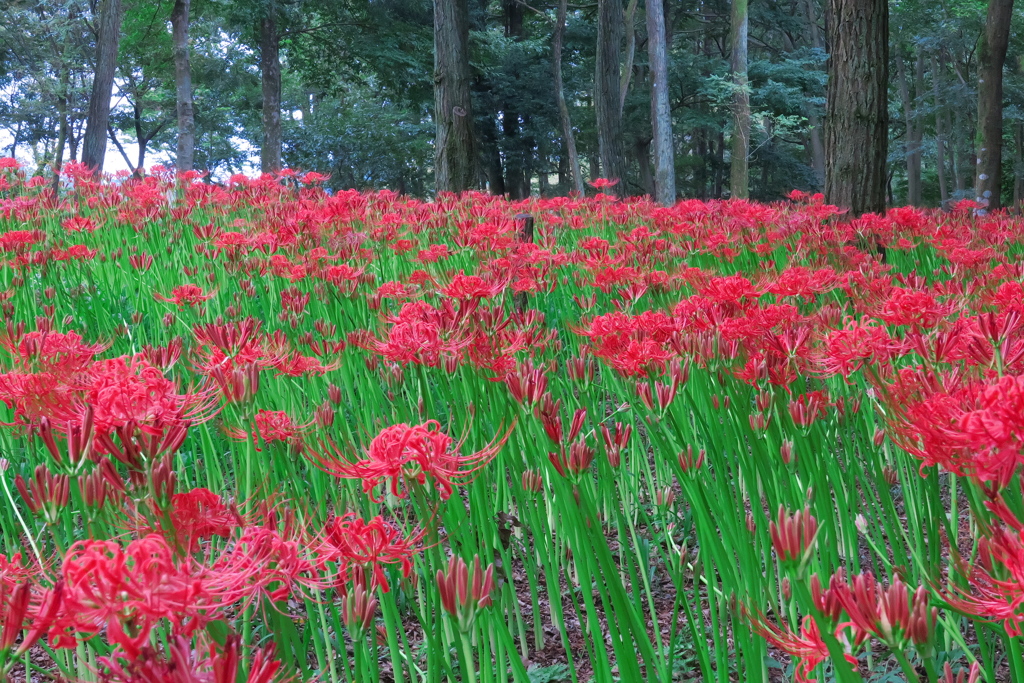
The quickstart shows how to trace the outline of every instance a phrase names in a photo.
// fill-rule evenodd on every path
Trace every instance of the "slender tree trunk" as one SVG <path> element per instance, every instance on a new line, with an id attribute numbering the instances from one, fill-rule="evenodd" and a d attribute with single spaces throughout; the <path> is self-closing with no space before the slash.
<path id="1" fill-rule="evenodd" d="M 831 44 L 825 130 L 826 172 L 825 201 L 847 209 L 855 217 L 867 212 L 885 213 L 886 205 L 886 162 L 888 135 L 887 93 L 888 87 L 888 0 L 829 0 L 830 11 L 829 34 Z"/>
<path id="2" fill-rule="evenodd" d="M 532 152 L 532 145 L 527 145 L 523 137 L 518 106 L 521 98 L 514 96 L 505 99 L 502 105 L 502 131 L 504 138 L 505 160 L 505 188 L 509 198 L 515 200 L 520 200 L 529 196 L 529 187 L 527 179 L 527 158 Z M 524 39 L 524 6 L 516 0 L 502 0 L 505 23 L 505 38 L 517 41 Z"/>
<path id="3" fill-rule="evenodd" d="M 620 100 L 619 105 L 620 115 L 624 110 L 624 106 L 633 72 L 636 44 L 635 21 L 635 15 L 639 0 L 629 0 L 625 15 L 623 24 L 625 31 L 625 57 L 620 79 Z"/>
<path id="4" fill-rule="evenodd" d="M 667 206 L 674 206 L 676 199 L 676 181 L 675 176 L 671 113 L 668 88 L 668 70 L 667 65 L 668 37 L 666 31 L 663 0 L 646 0 L 648 44 L 648 55 L 651 73 L 651 119 L 653 135 L 654 167 L 654 197 L 658 203 Z"/>
<path id="5" fill-rule="evenodd" d="M 580 196 L 584 196 L 585 188 L 575 138 L 565 97 L 562 70 L 562 45 L 566 22 L 567 8 L 567 0 L 559 0 L 556 23 L 553 38 L 553 68 L 554 86 L 557 103 L 568 159 L 568 164 L 571 174 L 573 191 Z"/>
<path id="6" fill-rule="evenodd" d="M 626 193 L 626 181 L 625 162 L 622 139 L 622 127 L 620 105 L 620 63 L 623 34 L 623 11 L 621 0 L 598 0 L 597 48 L 595 78 L 595 103 L 598 138 L 602 170 L 608 179 L 620 181 L 611 191 L 623 197 Z"/>
<path id="7" fill-rule="evenodd" d="M 904 156 L 906 165 L 907 181 L 907 195 L 906 200 L 908 205 L 921 206 L 921 171 L 918 126 L 913 99 L 909 86 L 904 59 L 899 48 L 897 48 L 895 58 L 899 88 L 903 108 L 906 131 L 904 137 Z"/>
<path id="8" fill-rule="evenodd" d="M 645 194 L 653 197 L 655 192 L 655 180 L 651 162 L 651 139 L 642 139 L 637 141 L 634 147 L 634 152 L 638 165 L 640 177 L 640 183 Z"/>
<path id="9" fill-rule="evenodd" d="M 822 123 L 821 118 L 812 104 L 806 106 L 809 127 L 808 136 L 810 150 L 811 164 L 818 187 L 823 188 L 825 180 L 825 155 L 822 134 Z M 817 15 L 814 0 L 804 0 L 803 4 L 809 39 L 811 46 L 817 49 L 824 50 L 825 46 L 823 38 L 817 22 Z"/>
<path id="10" fill-rule="evenodd" d="M 940 83 L 941 73 L 939 69 L 939 61 L 937 55 L 933 54 L 931 60 L 934 107 L 936 112 L 935 119 L 937 168 L 940 196 L 940 207 L 945 208 L 949 200 L 945 163 L 945 139 L 943 107 L 940 95 L 941 87 Z"/>
<path id="11" fill-rule="evenodd" d="M 970 158 L 969 145 L 963 143 L 958 137 L 958 142 L 951 154 L 956 188 L 958 195 L 962 197 L 966 190 L 966 183 L 965 176 L 970 165 Z M 963 121 L 963 117 L 958 110 L 955 115 L 955 122 L 952 130 L 962 132 L 966 127 Z"/>
<path id="12" fill-rule="evenodd" d="M 82 148 L 82 163 L 97 173 L 102 172 L 107 144 L 107 132 L 110 110 L 110 103 L 117 64 L 122 18 L 121 0 L 101 0 L 98 10 L 96 68 L 93 81 L 85 133 Z"/>
<path id="13" fill-rule="evenodd" d="M 190 0 L 175 0 L 171 15 L 175 72 L 177 120 L 178 128 L 177 132 L 176 169 L 178 173 L 194 170 L 195 126 L 190 64 L 189 31 L 189 22 Z"/>
<path id="14" fill-rule="evenodd" d="M 260 62 L 263 100 L 262 109 L 263 136 L 261 150 L 261 171 L 265 173 L 276 173 L 282 169 L 281 84 L 281 70 L 279 57 L 280 43 L 277 22 L 276 9 L 272 1 L 264 16 L 260 21 Z"/>
<path id="15" fill-rule="evenodd" d="M 749 168 L 748 164 L 750 127 L 750 110 L 747 69 L 748 25 L 748 0 L 732 0 L 730 39 L 731 47 L 731 66 L 735 91 L 733 99 L 733 130 L 731 138 L 730 194 L 734 198 L 745 199 L 749 198 Z"/>
<path id="16" fill-rule="evenodd" d="M 1000 209 L 1002 141 L 1003 71 L 1008 44 L 1013 5 L 1013 0 L 990 0 L 985 29 L 979 50 L 978 93 L 977 173 L 975 179 L 976 200 L 989 210 Z"/>
<path id="17" fill-rule="evenodd" d="M 468 0 L 434 0 L 434 64 L 436 137 L 435 142 L 435 183 L 438 192 L 460 192 L 473 188 L 476 175 L 475 162 L 476 156 L 469 82 L 468 39 Z"/>
<path id="18" fill-rule="evenodd" d="M 1013 210 L 1020 213 L 1024 199 L 1024 122 L 1016 121 L 1014 128 L 1015 151 L 1014 162 L 1014 189 Z"/>
<path id="19" fill-rule="evenodd" d="M 60 179 L 69 127 L 68 120 L 68 89 L 70 82 L 70 69 L 63 65 L 60 78 L 60 92 L 57 100 L 59 124 L 54 163 L 54 175 L 51 186 L 54 193 L 58 192 L 60 185 Z"/>

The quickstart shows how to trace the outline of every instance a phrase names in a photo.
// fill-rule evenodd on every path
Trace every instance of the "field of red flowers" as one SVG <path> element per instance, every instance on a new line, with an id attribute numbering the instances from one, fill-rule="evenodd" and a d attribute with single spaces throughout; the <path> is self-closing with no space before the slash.
<path id="1" fill-rule="evenodd" d="M 1024 453 L 1024 220 L 1006 215 L 978 217 L 966 203 L 950 213 L 904 209 L 848 221 L 814 195 L 775 204 L 685 201 L 666 209 L 641 200 L 551 198 L 515 203 L 483 195 L 447 196 L 430 203 L 386 193 L 322 192 L 316 174 L 232 179 L 225 187 L 165 174 L 100 183 L 72 164 L 59 191 L 6 163 L 0 179 L 0 402 L 0 671 L 14 679 L 158 683 L 268 683 L 281 680 L 500 683 L 684 681 L 1024 681 Z"/>

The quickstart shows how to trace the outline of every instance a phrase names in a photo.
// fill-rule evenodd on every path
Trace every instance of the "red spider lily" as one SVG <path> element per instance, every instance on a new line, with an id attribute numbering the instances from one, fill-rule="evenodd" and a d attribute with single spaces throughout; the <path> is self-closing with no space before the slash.
<path id="1" fill-rule="evenodd" d="M 201 580 L 175 561 L 172 550 L 161 536 L 149 535 L 122 548 L 117 542 L 89 540 L 76 542 L 67 552 L 62 569 L 64 584 L 64 606 L 51 632 L 51 644 L 55 647 L 70 648 L 106 629 L 108 641 L 123 648 L 130 656 L 138 654 L 158 622 L 167 619 L 181 635 L 188 635 L 216 616 L 216 597 Z"/>
<path id="2" fill-rule="evenodd" d="M 27 483 L 20 473 L 15 479 L 15 486 L 28 506 L 33 512 L 41 514 L 48 524 L 55 524 L 59 519 L 59 512 L 68 505 L 70 490 L 70 478 L 66 475 L 54 475 L 43 465 L 38 465 L 33 478 Z"/>
<path id="3" fill-rule="evenodd" d="M 605 448 L 606 455 L 612 467 L 616 468 L 620 465 L 622 452 L 628 444 L 632 431 L 632 425 L 616 422 L 614 426 L 614 432 L 608 429 L 608 424 L 601 422 L 601 432 L 602 438 Z"/>
<path id="4" fill-rule="evenodd" d="M 43 332 L 33 331 L 25 334 L 16 340 L 6 337 L 0 337 L 0 343 L 12 354 L 15 366 L 27 372 L 50 372 L 63 377 L 71 377 L 88 369 L 97 354 L 106 349 L 110 344 L 85 344 L 81 336 L 74 332 L 61 333 L 52 331 Z"/>
<path id="5" fill-rule="evenodd" d="M 207 649 L 193 649 L 189 640 L 179 635 L 169 639 L 166 654 L 160 652 L 148 643 L 136 652 L 128 652 L 119 647 L 111 655 L 98 658 L 97 662 L 103 668 L 97 672 L 98 679 L 109 683 L 239 683 L 239 673 L 241 640 L 238 635 L 232 634 L 227 636 L 222 647 L 212 642 Z M 286 683 L 294 678 L 279 678 L 281 664 L 275 657 L 275 647 L 272 643 L 264 647 L 251 650 L 248 675 L 242 683 Z"/>
<path id="6" fill-rule="evenodd" d="M 338 582 L 343 584 L 350 579 L 352 567 L 358 567 L 369 571 L 373 579 L 369 588 L 379 587 L 385 592 L 391 590 L 383 569 L 384 565 L 398 565 L 404 577 L 408 577 L 412 571 L 412 559 L 423 536 L 423 532 L 415 533 L 409 537 L 403 537 L 399 530 L 378 516 L 367 522 L 351 513 L 344 516 L 331 518 L 326 524 L 316 551 L 321 567 L 327 562 L 339 563 L 340 568 Z"/>
<path id="7" fill-rule="evenodd" d="M 385 428 L 371 442 L 365 452 L 366 458 L 354 462 L 331 444 L 320 443 L 323 454 L 313 452 L 310 456 L 318 467 L 339 478 L 362 480 L 364 492 L 371 494 L 371 499 L 378 503 L 382 500 L 373 497 L 372 492 L 381 482 L 389 481 L 392 494 L 400 498 L 406 497 L 399 484 L 408 478 L 422 485 L 429 479 L 439 490 L 442 499 L 448 499 L 457 484 L 466 483 L 480 469 L 488 464 L 497 454 L 511 433 L 511 429 L 501 439 L 497 437 L 482 449 L 470 455 L 458 454 L 464 441 L 457 442 L 441 430 L 439 421 L 431 420 L 423 424 L 412 426 L 404 423 Z"/>
<path id="8" fill-rule="evenodd" d="M 569 447 L 567 454 L 564 446 L 557 452 L 549 453 L 549 460 L 559 474 L 564 477 L 569 476 L 578 477 L 588 470 L 593 461 L 595 453 L 594 448 L 581 439 L 572 443 Z"/>
<path id="9" fill-rule="evenodd" d="M 204 577 L 207 588 L 221 599 L 233 602 L 241 598 L 246 606 L 261 596 L 275 602 L 286 599 L 294 590 L 302 587 L 319 589 L 325 587 L 325 583 L 317 576 L 314 564 L 307 554 L 305 541 L 299 540 L 290 540 L 268 525 L 244 527 L 241 535 L 229 549 L 217 559 Z"/>
<path id="10" fill-rule="evenodd" d="M 447 572 L 437 570 L 436 578 L 442 606 L 449 614 L 456 618 L 457 625 L 461 631 L 468 632 L 472 625 L 479 610 L 491 605 L 491 594 L 494 588 L 493 573 L 494 567 L 493 563 L 482 569 L 479 556 L 475 556 L 471 578 L 468 567 L 462 558 L 454 556 L 449 561 Z"/>
<path id="11" fill-rule="evenodd" d="M 357 585 L 349 591 L 343 600 L 342 607 L 342 620 L 348 628 L 353 639 L 360 640 L 372 625 L 378 604 L 378 600 L 363 585 Z"/>
<path id="12" fill-rule="evenodd" d="M 602 191 L 608 188 L 613 187 L 618 184 L 619 180 L 615 179 L 598 178 L 587 184 L 600 191 Z"/>
<path id="13" fill-rule="evenodd" d="M 700 449 L 695 455 L 694 450 L 692 445 L 688 445 L 686 450 L 680 452 L 677 456 L 677 460 L 681 470 L 684 474 L 693 471 L 700 469 L 704 462 L 706 455 L 706 450 Z"/>
<path id="14" fill-rule="evenodd" d="M 175 304 L 181 311 L 186 307 L 195 307 L 214 297 L 216 292 L 208 293 L 204 293 L 203 289 L 197 285 L 191 284 L 187 284 L 174 287 L 169 298 L 157 293 L 153 293 L 156 300 Z"/>
<path id="15" fill-rule="evenodd" d="M 970 590 L 956 587 L 942 595 L 955 610 L 985 621 L 1002 622 L 1009 637 L 1019 638 L 1023 634 L 1024 616 L 1024 531 L 1018 529 L 1017 535 L 995 526 L 988 537 L 981 539 L 979 545 L 981 561 L 972 568 L 968 575 Z"/>
<path id="16" fill-rule="evenodd" d="M 294 422 L 290 416 L 284 411 L 270 411 L 261 409 L 256 414 L 253 420 L 255 424 L 256 430 L 251 436 L 258 452 L 260 440 L 266 444 L 281 442 L 291 444 L 297 448 L 302 448 L 302 431 L 310 426 L 312 422 L 300 425 Z M 227 429 L 228 433 L 234 438 L 243 440 L 250 437 L 243 431 L 238 429 Z"/>
<path id="17" fill-rule="evenodd" d="M 53 589 L 38 591 L 29 581 L 10 586 L 5 582 L 0 583 L 0 673 L 6 676 L 14 660 L 28 652 L 41 638 L 48 631 L 62 606 L 64 584 L 58 580 Z M 19 645 L 17 638 L 25 631 Z"/>
<path id="18" fill-rule="evenodd" d="M 76 471 L 82 462 L 91 454 L 94 438 L 93 407 L 86 407 L 80 423 L 67 423 L 65 427 L 66 451 L 62 451 L 57 445 L 50 420 L 45 417 L 41 418 L 38 428 L 38 434 L 49 452 L 58 465 L 67 466 L 72 471 Z"/>
<path id="19" fill-rule="evenodd" d="M 768 641 L 773 645 L 796 659 L 795 680 L 799 683 L 813 683 L 816 679 L 811 677 L 814 669 L 830 657 L 828 647 L 822 639 L 818 626 L 814 619 L 809 615 L 804 617 L 799 633 L 794 633 L 771 622 L 762 614 L 754 615 L 745 609 L 744 613 L 755 633 Z M 854 665 L 856 661 L 851 655 L 845 656 Z"/>
<path id="20" fill-rule="evenodd" d="M 454 276 L 450 284 L 439 289 L 441 293 L 454 299 L 475 299 L 490 298 L 496 296 L 507 286 L 507 282 L 489 282 L 481 277 L 460 272 Z"/>
<path id="21" fill-rule="evenodd" d="M 84 404 L 93 408 L 96 434 L 107 434 L 114 429 L 133 423 L 138 425 L 145 431 L 150 429 L 161 430 L 155 425 L 174 425 L 201 422 L 216 414 L 215 395 L 209 391 L 178 394 L 176 385 L 161 372 L 140 357 L 122 357 L 97 362 L 90 370 L 90 383 L 85 390 L 81 399 Z"/>
<path id="22" fill-rule="evenodd" d="M 900 649 L 910 640 L 922 644 L 929 640 L 936 616 L 934 612 L 928 612 L 929 596 L 923 588 L 913 592 L 896 576 L 889 587 L 881 587 L 870 572 L 854 576 L 850 581 L 843 580 L 841 572 L 833 576 L 830 588 L 850 619 L 849 625 L 861 633 L 870 633 L 894 649 Z"/>
<path id="23" fill-rule="evenodd" d="M 193 553 L 197 548 L 200 541 L 214 537 L 229 538 L 233 530 L 243 525 L 243 520 L 234 505 L 226 505 L 220 496 L 205 488 L 195 488 L 187 492 L 173 494 L 170 498 L 170 503 L 166 510 L 156 512 L 156 529 L 150 529 L 146 524 L 140 527 L 139 532 L 142 536 L 159 529 L 168 541 L 179 547 L 187 554 Z"/>
<path id="24" fill-rule="evenodd" d="M 802 568 L 811 559 L 818 530 L 818 524 L 816 518 L 810 514 L 809 506 L 792 514 L 787 513 L 781 504 L 778 509 L 777 519 L 769 523 L 769 531 L 772 543 L 781 563 L 786 564 L 794 564 Z"/>

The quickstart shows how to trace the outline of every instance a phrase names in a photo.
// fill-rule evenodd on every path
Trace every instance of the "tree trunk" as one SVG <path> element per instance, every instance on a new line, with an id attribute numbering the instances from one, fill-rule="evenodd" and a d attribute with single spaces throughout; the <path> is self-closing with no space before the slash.
<path id="1" fill-rule="evenodd" d="M 434 76 L 436 137 L 435 142 L 435 183 L 438 192 L 461 192 L 474 187 L 476 175 L 475 162 L 476 157 L 469 83 L 468 36 L 468 0 L 434 0 Z"/>
<path id="2" fill-rule="evenodd" d="M 1013 210 L 1017 212 L 1021 211 L 1024 200 L 1024 122 L 1017 121 L 1014 127 L 1015 153 L 1014 162 L 1014 189 Z"/>
<path id="3" fill-rule="evenodd" d="M 895 58 L 900 95 L 903 107 L 906 131 L 904 137 L 904 155 L 906 164 L 907 182 L 907 195 L 906 200 L 908 205 L 921 206 L 921 169 L 919 124 L 915 112 L 914 101 L 909 86 L 904 59 L 899 48 L 897 48 Z"/>
<path id="4" fill-rule="evenodd" d="M 598 0 L 598 27 L 595 78 L 595 102 L 597 127 L 601 164 L 605 178 L 619 182 L 610 191 L 623 197 L 626 193 L 625 159 L 623 150 L 620 99 L 621 92 L 620 71 L 621 44 L 623 37 L 623 11 L 621 0 Z"/>
<path id="5" fill-rule="evenodd" d="M 978 98 L 977 169 L 975 188 L 978 202 L 983 205 L 982 211 L 1000 209 L 1002 142 L 1003 70 L 1008 44 L 1013 5 L 1013 0 L 990 0 L 985 28 L 979 51 Z"/>
<path id="6" fill-rule="evenodd" d="M 818 187 L 824 188 L 825 174 L 825 155 L 822 134 L 822 123 L 819 115 L 812 105 L 808 104 L 808 139 L 810 150 L 811 164 Z M 811 46 L 824 51 L 825 45 L 817 21 L 817 16 L 814 0 L 804 0 L 804 12 L 807 25 L 808 35 Z"/>
<path id="7" fill-rule="evenodd" d="M 730 194 L 734 198 L 745 199 L 749 198 L 749 168 L 748 164 L 750 127 L 750 110 L 747 67 L 748 25 L 748 0 L 732 0 L 730 37 L 731 49 L 731 66 L 735 91 L 733 99 L 733 132 L 731 138 Z"/>
<path id="8" fill-rule="evenodd" d="M 102 172 L 107 144 L 107 132 L 110 110 L 110 104 L 117 62 L 121 30 L 122 14 L 121 0 L 102 0 L 98 8 L 96 68 L 93 81 L 82 151 L 82 163 L 98 174 Z"/>
<path id="9" fill-rule="evenodd" d="M 60 179 L 63 162 L 63 158 L 68 137 L 68 89 L 70 82 L 70 67 L 62 66 L 60 81 L 60 92 L 57 100 L 58 108 L 59 127 L 54 162 L 54 175 L 51 186 L 54 193 L 58 192 L 60 185 Z"/>
<path id="10" fill-rule="evenodd" d="M 825 130 L 826 172 L 825 193 L 826 201 L 849 210 L 853 217 L 868 212 L 885 213 L 886 204 L 886 162 L 888 135 L 887 95 L 888 85 L 888 0 L 829 0 L 830 11 L 829 34 L 831 44 Z"/>
<path id="11" fill-rule="evenodd" d="M 505 140 L 505 188 L 510 199 L 517 200 L 525 199 L 530 193 L 527 167 L 533 151 L 532 144 L 525 139 L 523 133 L 525 117 L 521 117 L 517 106 L 521 99 L 514 96 L 504 100 L 502 107 L 502 130 Z M 505 37 L 518 42 L 524 39 L 524 6 L 517 0 L 504 0 L 502 4 L 505 20 Z"/>
<path id="12" fill-rule="evenodd" d="M 648 44 L 648 52 L 651 74 L 651 119 L 653 135 L 654 167 L 654 198 L 660 205 L 671 206 L 675 204 L 676 190 L 671 114 L 668 89 L 668 72 L 667 65 L 668 37 L 666 31 L 663 0 L 646 0 Z"/>
<path id="13" fill-rule="evenodd" d="M 175 68 L 177 122 L 177 145 L 175 166 L 178 173 L 194 170 L 195 126 L 189 52 L 189 22 L 190 0 L 175 0 L 171 15 L 173 42 L 173 52 Z"/>
<path id="14" fill-rule="evenodd" d="M 261 171 L 265 173 L 276 173 L 282 169 L 281 84 L 281 70 L 279 57 L 280 43 L 277 22 L 276 9 L 272 1 L 260 23 L 260 62 L 263 100 L 262 107 L 263 139 L 261 149 Z"/>
<path id="15" fill-rule="evenodd" d="M 635 156 L 638 164 L 641 186 L 646 195 L 653 197 L 655 192 L 655 180 L 651 162 L 651 139 L 642 139 L 636 141 L 634 148 Z"/>
<path id="16" fill-rule="evenodd" d="M 945 140 L 943 108 L 940 92 L 941 88 L 940 83 L 941 73 L 939 69 L 939 61 L 937 55 L 933 53 L 931 63 L 934 106 L 936 111 L 935 118 L 937 170 L 940 194 L 940 207 L 945 208 L 949 200 L 945 163 Z"/>
<path id="17" fill-rule="evenodd" d="M 635 15 L 639 0 L 629 0 L 623 23 L 625 31 L 625 58 L 620 77 L 620 94 L 619 107 L 620 115 L 624 110 L 624 106 L 633 72 L 636 45 L 635 22 Z"/>
<path id="18" fill-rule="evenodd" d="M 566 22 L 567 8 L 567 0 L 559 0 L 557 18 L 553 38 L 552 59 L 555 94 L 568 158 L 568 164 L 571 174 L 573 191 L 580 196 L 584 196 L 585 188 L 575 138 L 565 97 L 562 72 L 562 44 Z"/>

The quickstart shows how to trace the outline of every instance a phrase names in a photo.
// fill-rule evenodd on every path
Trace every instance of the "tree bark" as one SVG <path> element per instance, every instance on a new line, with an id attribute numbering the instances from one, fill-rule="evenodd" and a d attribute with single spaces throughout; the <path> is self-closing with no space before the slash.
<path id="1" fill-rule="evenodd" d="M 902 102 L 906 130 L 904 138 L 904 153 L 907 177 L 907 205 L 921 206 L 921 166 L 920 145 L 921 139 L 920 126 L 915 110 L 914 99 L 911 93 L 907 76 L 905 62 L 899 48 L 897 48 L 895 58 L 900 95 Z"/>
<path id="2" fill-rule="evenodd" d="M 831 43 L 825 129 L 826 172 L 825 193 L 826 201 L 849 210 L 853 217 L 869 212 L 884 213 L 886 206 L 886 162 L 888 135 L 887 93 L 888 85 L 888 0 L 830 0 L 829 37 Z"/>
<path id="3" fill-rule="evenodd" d="M 620 115 L 624 110 L 624 106 L 633 72 L 636 44 L 635 21 L 635 15 L 639 0 L 629 0 L 624 17 L 623 25 L 625 32 L 625 58 L 620 77 L 620 98 L 619 105 Z"/>
<path id="4" fill-rule="evenodd" d="M 57 100 L 58 108 L 58 136 L 54 158 L 54 175 L 51 185 L 53 192 L 57 193 L 60 186 L 60 179 L 63 162 L 63 158 L 68 137 L 69 126 L 68 117 L 68 90 L 70 82 L 70 68 L 63 64 L 60 79 L 60 92 Z"/>
<path id="5" fill-rule="evenodd" d="M 748 27 L 748 0 L 732 0 L 730 37 L 731 49 L 731 66 L 735 91 L 733 99 L 733 129 L 731 141 L 730 193 L 733 198 L 745 199 L 749 198 L 749 164 L 750 110 L 747 67 Z"/>
<path id="6" fill-rule="evenodd" d="M 263 139 L 261 149 L 261 171 L 265 173 L 277 173 L 282 167 L 281 86 L 281 70 L 279 56 L 280 45 L 275 4 L 271 2 L 264 17 L 260 21 L 260 62 L 263 100 L 262 107 Z"/>
<path id="7" fill-rule="evenodd" d="M 438 192 L 461 192 L 474 187 L 476 175 L 475 163 L 476 159 L 472 109 L 469 84 L 468 37 L 468 0 L 434 0 L 434 77 L 436 138 L 435 143 L 435 183 Z"/>
<path id="8" fill-rule="evenodd" d="M 978 202 L 983 205 L 982 211 L 1000 209 L 1002 141 L 1003 71 L 1008 44 L 1013 5 L 1013 0 L 990 0 L 988 10 L 985 30 L 982 37 L 979 53 L 978 94 L 977 170 L 975 180 L 975 188 Z"/>
<path id="9" fill-rule="evenodd" d="M 671 115 L 668 88 L 668 70 L 667 65 L 668 37 L 666 31 L 663 0 L 646 0 L 648 47 L 651 81 L 651 119 L 653 135 L 654 169 L 654 198 L 660 205 L 673 206 L 676 200 L 676 187 Z"/>
<path id="10" fill-rule="evenodd" d="M 580 196 L 584 195 L 585 189 L 575 137 L 565 96 L 562 72 L 562 45 L 566 22 L 567 8 L 567 0 L 559 0 L 556 23 L 553 36 L 552 59 L 555 94 L 568 158 L 568 164 L 571 174 L 573 191 Z"/>
<path id="11" fill-rule="evenodd" d="M 1019 213 L 1022 208 L 1022 202 L 1024 202 L 1024 123 L 1017 121 L 1014 127 L 1015 154 L 1014 157 L 1014 187 L 1013 210 Z"/>
<path id="12" fill-rule="evenodd" d="M 601 167 L 606 178 L 619 182 L 609 191 L 625 197 L 626 172 L 622 138 L 622 126 L 620 106 L 621 89 L 620 74 L 621 45 L 623 38 L 623 8 L 620 0 L 598 0 L 598 27 L 595 78 L 595 107 Z"/>
<path id="13" fill-rule="evenodd" d="M 121 0 L 102 0 L 98 9 L 96 66 L 91 93 L 86 127 L 82 147 L 82 163 L 98 174 L 102 172 L 107 144 L 107 132 L 110 110 L 110 103 L 117 64 L 122 18 Z"/>
<path id="14" fill-rule="evenodd" d="M 931 60 L 934 107 L 936 112 L 935 117 L 937 170 L 940 193 L 940 207 L 945 208 L 949 200 L 945 163 L 945 139 L 943 107 L 940 95 L 941 87 L 940 83 L 941 73 L 939 69 L 939 61 L 937 55 L 933 54 Z"/>
<path id="15" fill-rule="evenodd" d="M 810 150 L 811 164 L 817 184 L 823 188 L 825 179 L 825 155 L 822 134 L 822 125 L 821 118 L 812 105 L 808 104 L 808 138 Z M 811 46 L 824 51 L 825 45 L 817 21 L 817 15 L 815 9 L 815 4 L 813 0 L 804 0 L 804 11 L 807 24 L 808 35 Z"/>
<path id="16" fill-rule="evenodd" d="M 171 15 L 176 88 L 177 132 L 176 169 L 178 173 L 193 170 L 194 164 L 195 131 L 194 108 L 190 67 L 189 24 L 190 0 L 175 0 Z"/>

